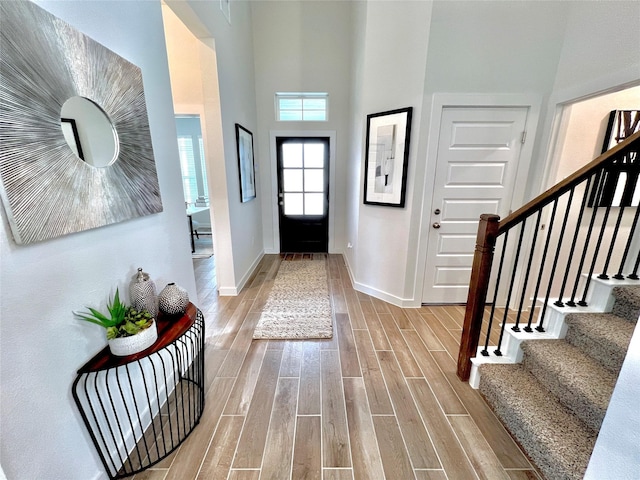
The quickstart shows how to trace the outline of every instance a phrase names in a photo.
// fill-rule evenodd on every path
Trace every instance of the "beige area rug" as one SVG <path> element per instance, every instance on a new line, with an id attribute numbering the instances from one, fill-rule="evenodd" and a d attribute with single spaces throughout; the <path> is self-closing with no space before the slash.
<path id="1" fill-rule="evenodd" d="M 328 285 L 326 259 L 320 260 L 302 260 L 282 261 L 275 279 L 273 286 L 253 335 L 253 339 L 299 339 L 332 338 L 332 313 Z"/>

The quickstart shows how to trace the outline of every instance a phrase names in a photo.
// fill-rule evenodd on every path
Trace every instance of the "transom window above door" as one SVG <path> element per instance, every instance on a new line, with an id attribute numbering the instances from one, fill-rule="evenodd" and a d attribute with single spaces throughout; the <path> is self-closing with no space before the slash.
<path id="1" fill-rule="evenodd" d="M 276 93 L 275 97 L 276 109 L 276 119 L 279 121 L 321 121 L 323 122 L 328 120 L 328 93 Z"/>

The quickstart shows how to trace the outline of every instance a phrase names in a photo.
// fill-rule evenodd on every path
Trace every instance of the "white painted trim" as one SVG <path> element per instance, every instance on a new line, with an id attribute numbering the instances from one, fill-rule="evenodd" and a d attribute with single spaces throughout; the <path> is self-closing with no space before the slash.
<path id="1" fill-rule="evenodd" d="M 272 198 L 263 200 L 266 204 L 271 206 L 271 213 L 273 237 L 273 248 L 268 253 L 280 253 L 280 243 L 278 209 L 278 201 L 277 194 L 278 190 L 277 171 L 277 160 L 276 137 L 329 137 L 329 190 L 328 235 L 328 253 L 335 253 L 335 206 L 336 200 L 335 181 L 336 159 L 336 139 L 337 135 L 335 130 L 269 130 L 269 140 L 271 175 L 271 191 L 275 193 Z"/>
<path id="2" fill-rule="evenodd" d="M 640 79 L 638 75 L 637 67 L 631 66 L 626 71 L 616 72 L 597 78 L 576 86 L 559 90 L 553 92 L 550 98 L 549 105 L 553 107 L 558 105 L 574 103 L 607 94 L 623 90 L 640 85 Z"/>
<path id="3" fill-rule="evenodd" d="M 389 293 L 355 281 L 354 281 L 350 270 L 350 277 L 351 275 L 354 289 L 361 292 L 402 308 L 420 308 L 420 304 L 416 305 L 415 299 L 406 299 L 398 297 Z"/>
<path id="4" fill-rule="evenodd" d="M 427 160 L 422 188 L 423 192 L 422 207 L 422 216 L 419 228 L 418 255 L 418 267 L 416 271 L 415 288 L 413 296 L 416 301 L 423 303 L 424 280 L 427 260 L 428 244 L 428 235 L 430 227 L 429 218 L 433 203 L 433 181 L 437 164 L 437 153 L 443 108 L 449 107 L 528 107 L 527 117 L 525 126 L 528 140 L 522 147 L 514 186 L 525 184 L 531 168 L 533 152 L 540 116 L 542 101 L 542 96 L 534 94 L 488 94 L 434 93 L 432 99 L 427 146 Z M 525 189 L 516 189 L 512 197 L 511 209 L 519 208 L 524 202 Z"/>
<path id="5" fill-rule="evenodd" d="M 349 258 L 344 249 L 341 253 L 341 254 L 344 260 L 347 271 L 349 275 L 350 280 L 353 286 L 355 286 L 356 282 L 355 277 L 352 266 L 351 265 L 349 261 Z"/>
<path id="6" fill-rule="evenodd" d="M 554 111 L 551 121 L 548 137 L 549 138 L 545 157 L 544 172 L 536 191 L 541 194 L 550 187 L 550 179 L 554 178 L 561 161 L 560 155 L 567 130 L 567 126 L 564 120 L 566 109 L 576 103 L 621 91 L 633 87 L 640 86 L 640 79 L 623 83 L 608 83 L 604 79 L 554 93 L 549 102 L 549 111 Z"/>
<path id="7" fill-rule="evenodd" d="M 477 348 L 476 356 L 471 359 L 472 366 L 469 383 L 474 389 L 478 389 L 481 376 L 479 366 L 483 364 L 513 364 L 522 362 L 523 354 L 521 343 L 525 340 L 550 340 L 564 339 L 568 329 L 568 325 L 565 320 L 568 315 L 574 313 L 607 313 L 612 310 L 615 299 L 612 294 L 613 287 L 624 285 L 637 285 L 637 281 L 631 280 L 602 280 L 593 275 L 591 285 L 587 297 L 589 306 L 583 307 L 579 306 L 573 307 L 566 306 L 560 307 L 555 305 L 556 298 L 549 298 L 547 302 L 547 311 L 544 324 L 545 332 L 514 332 L 511 328 L 514 324 L 506 324 L 501 346 L 502 356 L 491 355 L 487 356 L 482 356 L 483 345 Z M 489 346 L 488 351 L 493 352 L 497 346 Z M 537 300 L 542 306 L 546 300 L 542 298 Z"/>
<path id="8" fill-rule="evenodd" d="M 250 267 L 237 285 L 233 287 L 221 287 L 217 290 L 220 296 L 237 296 L 247 283 L 257 268 L 265 253 L 261 252 L 256 258 Z"/>
<path id="9" fill-rule="evenodd" d="M 235 287 L 220 287 L 218 290 L 219 296 L 237 296 L 239 292 L 239 290 Z"/>

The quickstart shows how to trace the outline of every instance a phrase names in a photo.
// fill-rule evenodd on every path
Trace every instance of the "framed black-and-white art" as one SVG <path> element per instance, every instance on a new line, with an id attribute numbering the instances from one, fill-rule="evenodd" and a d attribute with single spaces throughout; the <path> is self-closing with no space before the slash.
<path id="1" fill-rule="evenodd" d="M 367 115 L 364 184 L 364 203 L 367 204 L 397 207 L 404 207 L 405 201 L 411 125 L 412 107 Z"/>
<path id="2" fill-rule="evenodd" d="M 588 203 L 588 207 L 638 207 L 640 203 L 640 159 L 637 152 L 632 151 L 621 158 L 617 159 L 601 173 L 598 176 L 592 187 Z M 640 110 L 615 110 L 610 112 L 602 148 L 602 153 L 604 153 L 640 130 Z"/>
<path id="3" fill-rule="evenodd" d="M 238 124 L 235 124 L 236 132 L 237 149 L 239 172 L 241 202 L 247 202 L 256 197 L 254 161 L 253 144 L 253 137 L 251 132 Z"/>

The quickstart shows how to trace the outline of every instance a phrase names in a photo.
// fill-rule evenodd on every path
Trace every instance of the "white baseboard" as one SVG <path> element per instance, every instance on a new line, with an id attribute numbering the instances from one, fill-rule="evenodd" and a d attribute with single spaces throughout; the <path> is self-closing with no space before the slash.
<path id="1" fill-rule="evenodd" d="M 220 296 L 237 296 L 247 283 L 251 277 L 261 261 L 265 254 L 263 250 L 257 257 L 247 271 L 236 285 L 232 287 L 221 287 L 217 290 Z"/>
<path id="2" fill-rule="evenodd" d="M 421 307 L 421 302 L 417 301 L 414 299 L 404 299 L 356 281 L 355 276 L 347 255 L 343 251 L 342 254 L 352 284 L 354 289 L 384 301 L 403 308 L 417 308 Z"/>
<path id="3" fill-rule="evenodd" d="M 422 304 L 412 299 L 405 299 L 361 283 L 353 281 L 352 277 L 352 282 L 355 290 L 356 290 L 374 297 L 402 308 L 419 308 Z"/>

